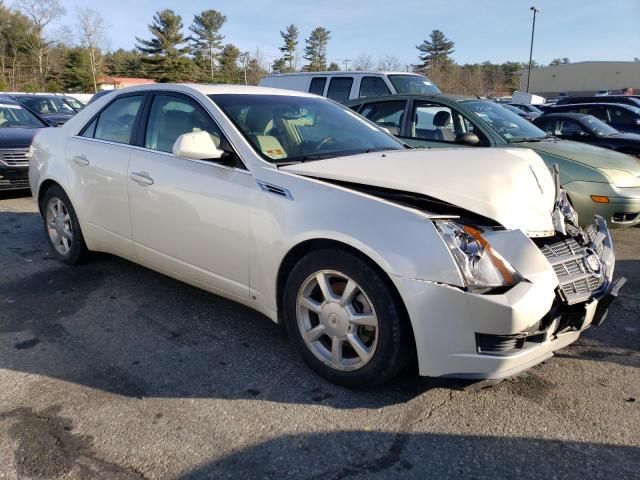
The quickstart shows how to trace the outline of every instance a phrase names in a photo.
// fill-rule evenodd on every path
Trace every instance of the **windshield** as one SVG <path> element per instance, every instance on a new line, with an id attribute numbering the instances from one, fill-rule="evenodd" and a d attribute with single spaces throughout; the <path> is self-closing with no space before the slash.
<path id="1" fill-rule="evenodd" d="M 22 97 L 16 98 L 19 102 L 37 113 L 42 115 L 53 114 L 76 114 L 72 107 L 61 98 L 55 97 L 44 97 L 34 96 L 32 97 Z"/>
<path id="2" fill-rule="evenodd" d="M 595 117 L 591 115 L 583 118 L 582 122 L 591 132 L 597 136 L 602 137 L 618 134 L 618 130 L 617 130 Z"/>
<path id="3" fill-rule="evenodd" d="M 41 128 L 47 126 L 30 112 L 19 105 L 9 103 L 5 103 L 0 100 L 0 128 Z"/>
<path id="4" fill-rule="evenodd" d="M 418 75 L 391 74 L 387 76 L 398 94 L 414 94 L 437 95 L 441 94 L 441 91 L 431 82 L 429 78 Z"/>
<path id="5" fill-rule="evenodd" d="M 209 96 L 224 112 L 241 131 L 260 155 L 266 160 L 273 163 L 287 163 L 350 155 L 372 151 L 404 149 L 403 144 L 348 109 L 326 99 L 320 98 L 284 95 L 219 94 Z"/>
<path id="6" fill-rule="evenodd" d="M 530 122 L 500 105 L 490 101 L 476 100 L 466 100 L 461 102 L 500 135 L 506 141 L 512 143 L 524 141 L 540 140 L 547 137 L 548 135 Z"/>
<path id="7" fill-rule="evenodd" d="M 65 97 L 64 99 L 74 110 L 79 111 L 83 109 L 85 105 L 83 103 L 76 99 L 72 97 Z"/>

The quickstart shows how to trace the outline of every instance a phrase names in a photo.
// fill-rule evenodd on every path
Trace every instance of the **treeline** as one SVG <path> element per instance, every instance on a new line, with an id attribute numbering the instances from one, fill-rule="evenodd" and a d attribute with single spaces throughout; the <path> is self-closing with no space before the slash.
<path id="1" fill-rule="evenodd" d="M 79 8 L 69 15 L 57 0 L 16 0 L 12 9 L 0 1 L 0 90 L 89 92 L 97 90 L 101 78 L 110 76 L 151 78 L 163 83 L 179 81 L 256 84 L 263 75 L 280 72 L 338 70 L 342 69 L 414 71 L 426 74 L 445 92 L 481 95 L 506 95 L 518 88 L 519 80 L 516 72 L 525 68 L 524 64 L 516 62 L 457 65 L 453 59 L 454 43 L 438 30 L 433 30 L 428 39 L 417 45 L 418 63 L 404 66 L 396 56 L 387 54 L 375 59 L 366 52 L 351 60 L 329 61 L 326 53 L 332 33 L 324 27 L 315 27 L 301 43 L 299 29 L 295 24 L 287 25 L 280 33 L 280 57 L 267 59 L 262 50 L 242 51 L 232 43 L 226 42 L 223 32 L 227 18 L 221 12 L 211 9 L 200 12 L 185 26 L 182 17 L 169 9 L 157 11 L 148 27 L 148 36 L 136 39 L 136 45 L 130 50 L 106 51 L 108 27 L 99 12 L 86 8 Z M 64 18 L 66 27 L 56 29 L 55 25 Z M 556 63 L 568 63 L 570 59 L 556 59 Z"/>

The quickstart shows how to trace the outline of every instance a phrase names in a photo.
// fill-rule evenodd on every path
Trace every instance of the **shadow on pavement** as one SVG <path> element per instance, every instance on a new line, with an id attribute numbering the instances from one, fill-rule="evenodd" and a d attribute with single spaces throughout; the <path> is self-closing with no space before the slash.
<path id="1" fill-rule="evenodd" d="M 254 311 L 115 257 L 98 255 L 86 265 L 71 267 L 59 263 L 49 255 L 38 214 L 0 212 L 0 254 L 5 265 L 0 280 L 0 368 L 48 376 L 129 397 L 184 397 L 247 398 L 289 403 L 319 403 L 341 409 L 374 408 L 405 402 L 433 388 L 458 388 L 466 384 L 455 381 L 419 378 L 414 367 L 391 383 L 371 391 L 353 391 L 328 384 L 305 367 L 277 325 Z M 630 364 L 629 349 L 638 351 L 638 334 L 622 335 L 616 329 L 637 328 L 636 318 L 622 310 L 639 305 L 621 302 L 615 306 L 608 322 L 590 337 L 595 345 L 570 349 L 560 355 L 592 359 L 597 351 L 598 360 Z M 621 261 L 617 271 L 637 271 L 639 261 Z M 633 296 L 639 282 L 636 274 L 624 290 Z"/>
<path id="2" fill-rule="evenodd" d="M 357 431 L 338 431 L 278 437 L 222 458 L 184 475 L 182 479 L 220 478 L 265 479 L 297 478 L 326 480 L 350 478 L 398 478 L 435 479 L 522 478 L 539 479 L 543 478 L 586 479 L 637 478 L 640 449 L 626 446 L 576 442 L 566 442 L 517 437 L 494 437 L 441 434 L 416 434 Z"/>

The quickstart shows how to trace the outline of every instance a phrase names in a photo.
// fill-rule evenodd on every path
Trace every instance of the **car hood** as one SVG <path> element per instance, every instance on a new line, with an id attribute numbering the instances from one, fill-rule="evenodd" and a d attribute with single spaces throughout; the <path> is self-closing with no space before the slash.
<path id="1" fill-rule="evenodd" d="M 378 152 L 316 161 L 285 166 L 281 170 L 300 175 L 361 185 L 367 185 L 424 195 L 433 199 L 448 203 L 492 220 L 509 229 L 519 229 L 531 236 L 547 235 L 553 232 L 551 214 L 555 199 L 555 188 L 551 174 L 539 156 L 530 150 L 516 148 L 512 149 L 440 149 L 432 151 L 414 150 Z"/>
<path id="2" fill-rule="evenodd" d="M 33 128 L 0 128 L 0 149 L 12 149 L 29 148 L 34 137 L 39 129 Z"/>
<path id="3" fill-rule="evenodd" d="M 66 123 L 69 119 L 73 117 L 73 115 L 69 114 L 40 114 L 41 117 L 47 121 L 52 122 L 59 125 Z"/>
<path id="4" fill-rule="evenodd" d="M 632 157 L 615 151 L 569 140 L 561 140 L 546 140 L 538 142 L 525 142 L 520 145 L 536 151 L 560 156 L 591 167 L 601 169 L 605 168 L 625 170 L 632 173 L 636 176 L 640 176 L 640 162 Z"/>

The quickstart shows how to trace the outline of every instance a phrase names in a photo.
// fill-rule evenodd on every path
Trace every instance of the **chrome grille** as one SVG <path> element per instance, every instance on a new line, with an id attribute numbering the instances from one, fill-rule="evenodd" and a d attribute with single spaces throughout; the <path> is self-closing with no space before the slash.
<path id="1" fill-rule="evenodd" d="M 8 167 L 27 167 L 29 164 L 29 148 L 25 149 L 0 149 L 0 163 Z"/>
<path id="2" fill-rule="evenodd" d="M 573 304 L 587 300 L 593 292 L 599 289 L 604 283 L 602 272 L 595 274 L 588 270 L 585 263 L 585 258 L 589 255 L 588 251 L 573 238 L 542 245 L 541 250 L 552 266 L 559 280 L 561 296 L 566 303 Z M 585 233 L 598 257 L 602 257 L 604 234 L 602 238 L 595 227 L 585 229 Z"/>

